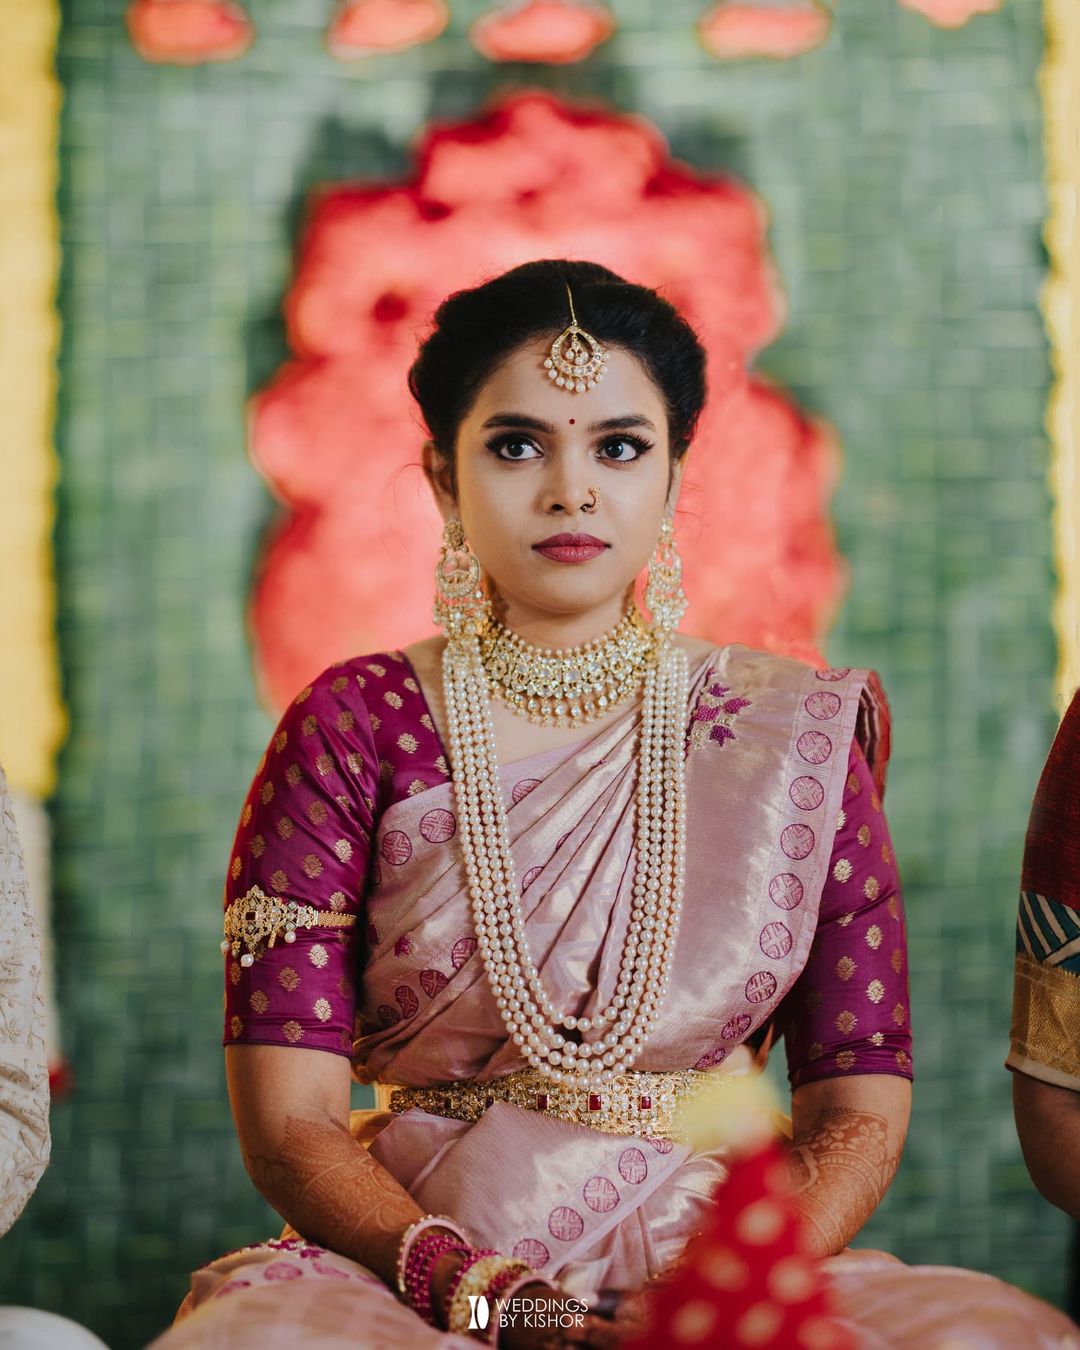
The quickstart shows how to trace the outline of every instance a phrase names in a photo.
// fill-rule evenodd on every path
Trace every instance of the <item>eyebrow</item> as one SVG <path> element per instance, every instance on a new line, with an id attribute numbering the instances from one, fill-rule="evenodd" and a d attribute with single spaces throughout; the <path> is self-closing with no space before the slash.
<path id="1" fill-rule="evenodd" d="M 551 424 L 528 414 L 513 412 L 497 413 L 485 421 L 482 429 L 519 429 L 530 430 L 550 435 L 555 434 L 556 428 Z M 590 434 L 639 428 L 646 428 L 655 432 L 655 427 L 651 420 L 643 415 L 632 414 L 626 416 L 609 418 L 589 424 L 586 431 Z"/>

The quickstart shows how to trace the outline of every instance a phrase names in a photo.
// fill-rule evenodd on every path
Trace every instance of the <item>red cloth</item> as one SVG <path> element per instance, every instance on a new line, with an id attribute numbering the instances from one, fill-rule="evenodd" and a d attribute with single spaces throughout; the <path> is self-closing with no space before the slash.
<path id="1" fill-rule="evenodd" d="M 1076 693 L 1059 729 L 1043 771 L 1034 799 L 1026 840 L 1021 886 L 1022 890 L 1036 893 L 1071 908 L 1080 909 L 1080 692 Z"/>

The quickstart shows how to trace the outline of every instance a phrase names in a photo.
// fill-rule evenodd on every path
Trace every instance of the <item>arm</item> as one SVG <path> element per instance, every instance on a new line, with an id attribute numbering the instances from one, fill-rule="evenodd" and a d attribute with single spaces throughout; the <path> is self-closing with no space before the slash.
<path id="1" fill-rule="evenodd" d="M 785 1037 L 792 1088 L 793 1137 L 791 1164 L 802 1210 L 816 1254 L 823 1256 L 841 1251 L 878 1206 L 896 1170 L 906 1133 L 910 1109 L 911 1044 L 903 904 L 888 827 L 864 756 L 853 746 L 841 815 L 822 897 L 816 934 L 806 967 L 785 1005 L 780 1022 Z"/>
<path id="2" fill-rule="evenodd" d="M 1013 1100 L 1015 1119 L 1025 1162 L 1034 1184 L 1043 1196 L 1075 1219 L 1080 1220 L 1080 1091 L 1047 1083 L 1017 1071 L 1013 1076 Z"/>
<path id="3" fill-rule="evenodd" d="M 403 1187 L 350 1134 L 348 1125 L 350 1076 L 348 1060 L 338 1056 L 286 1047 L 255 1045 L 227 1047 L 226 1064 L 230 1100 L 245 1166 L 258 1191 L 303 1237 L 332 1249 L 368 1267 L 396 1291 L 396 1261 L 403 1231 L 423 1213 Z M 432 1288 L 440 1300 L 460 1258 L 449 1254 L 437 1266 Z"/>
<path id="4" fill-rule="evenodd" d="M 896 1171 L 909 1123 L 911 1082 L 894 1075 L 870 1074 L 852 1078 L 819 1080 L 796 1088 L 792 1096 L 793 1129 L 789 1164 L 799 1206 L 815 1255 L 822 1257 L 836 1254 L 850 1242 L 880 1203 Z"/>

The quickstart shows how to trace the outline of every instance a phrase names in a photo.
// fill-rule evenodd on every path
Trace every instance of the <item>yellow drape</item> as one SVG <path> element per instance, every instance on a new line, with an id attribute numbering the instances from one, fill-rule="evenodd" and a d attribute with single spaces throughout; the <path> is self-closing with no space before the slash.
<path id="1" fill-rule="evenodd" d="M 1055 501 L 1054 547 L 1058 581 L 1054 618 L 1059 644 L 1057 691 L 1059 710 L 1063 713 L 1072 691 L 1080 685 L 1080 217 L 1077 195 L 1080 190 L 1080 4 L 1075 0 L 1043 0 L 1047 47 L 1040 78 L 1044 115 L 1049 211 L 1045 232 L 1052 272 L 1043 292 L 1043 312 L 1051 342 L 1055 382 L 1048 405 L 1047 425 L 1051 441 L 1051 483 Z"/>
<path id="2" fill-rule="evenodd" d="M 55 754 L 65 730 L 55 643 L 55 599 L 51 539 L 57 466 L 52 444 L 58 323 L 54 306 L 60 248 L 55 203 L 60 92 L 53 65 L 59 14 L 57 0 L 0 0 L 0 27 L 4 48 L 4 74 L 0 84 L 0 300 L 6 316 L 0 327 L 0 402 L 4 432 L 0 445 L 0 758 L 13 788 L 38 798 L 48 794 L 54 784 Z"/>

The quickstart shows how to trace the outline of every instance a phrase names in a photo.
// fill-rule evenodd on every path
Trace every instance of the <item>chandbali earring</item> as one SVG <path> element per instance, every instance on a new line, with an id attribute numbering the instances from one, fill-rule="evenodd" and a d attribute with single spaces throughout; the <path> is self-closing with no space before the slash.
<path id="1" fill-rule="evenodd" d="M 687 608 L 687 598 L 682 586 L 682 562 L 675 545 L 673 516 L 665 512 L 655 551 L 650 562 L 644 596 L 654 632 L 661 643 L 665 643 L 675 631 Z"/>
<path id="2" fill-rule="evenodd" d="M 435 585 L 434 621 L 452 641 L 481 633 L 489 619 L 489 604 L 482 585 L 482 575 L 479 561 L 469 546 L 460 520 L 452 519 L 445 524 L 440 556 L 436 566 Z"/>

